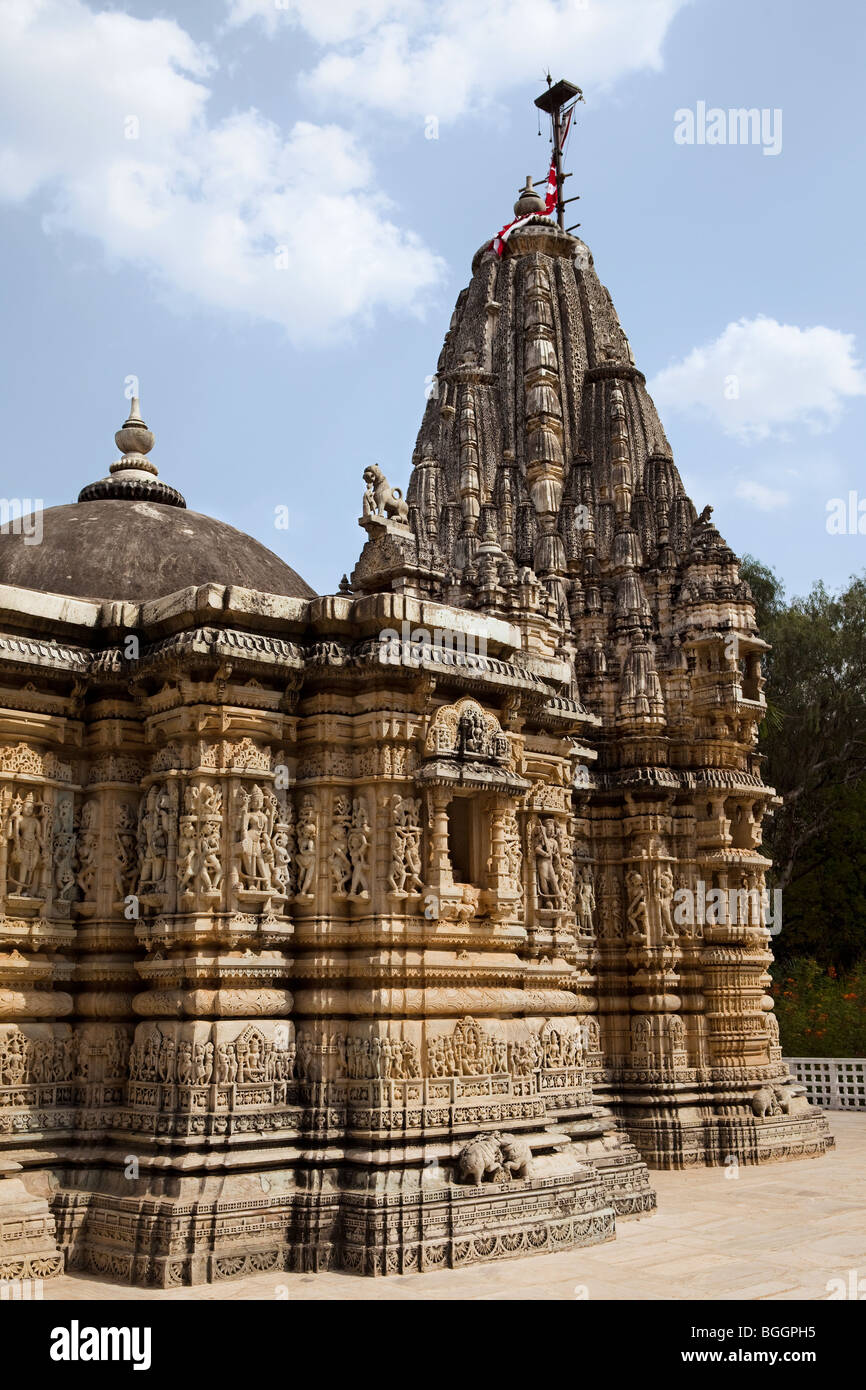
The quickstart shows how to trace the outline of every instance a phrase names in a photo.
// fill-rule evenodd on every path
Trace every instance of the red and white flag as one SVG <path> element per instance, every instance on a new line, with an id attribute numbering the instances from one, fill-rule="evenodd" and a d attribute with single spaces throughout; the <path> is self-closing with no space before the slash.
<path id="1" fill-rule="evenodd" d="M 535 216 L 543 215 L 550 216 L 556 209 L 558 198 L 555 157 L 551 162 L 545 196 L 545 208 L 544 213 L 530 213 L 517 218 L 505 225 L 493 240 L 491 246 L 498 256 L 502 256 L 506 242 L 514 230 L 521 226 Z"/>
<path id="2" fill-rule="evenodd" d="M 555 160 L 552 160 L 549 172 L 547 185 L 545 195 L 545 215 L 552 215 L 556 208 L 558 198 L 557 179 Z"/>

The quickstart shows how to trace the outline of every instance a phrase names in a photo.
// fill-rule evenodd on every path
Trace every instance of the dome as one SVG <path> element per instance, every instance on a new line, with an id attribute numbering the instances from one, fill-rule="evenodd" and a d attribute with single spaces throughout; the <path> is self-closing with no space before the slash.
<path id="1" fill-rule="evenodd" d="M 187 588 L 209 584 L 232 585 L 293 598 L 313 598 L 316 592 L 288 565 L 258 541 L 223 522 L 188 510 L 181 494 L 157 478 L 158 471 L 148 457 L 154 438 L 139 414 L 138 399 L 133 399 L 129 416 L 114 438 L 123 456 L 111 465 L 109 476 L 83 488 L 77 503 L 50 508 L 38 515 L 42 535 L 28 517 L 0 525 L 0 584 L 66 596 L 103 600 L 148 601 Z"/>
<path id="2" fill-rule="evenodd" d="M 41 514 L 42 538 L 39 544 L 28 543 L 28 521 L 7 523 L 0 530 L 0 584 L 88 599 L 144 601 L 162 597 L 183 588 L 211 583 L 239 586 L 288 597 L 313 598 L 314 590 L 290 567 L 258 541 L 223 522 L 180 507 L 140 500 L 111 499 L 81 502 L 49 508 Z"/>

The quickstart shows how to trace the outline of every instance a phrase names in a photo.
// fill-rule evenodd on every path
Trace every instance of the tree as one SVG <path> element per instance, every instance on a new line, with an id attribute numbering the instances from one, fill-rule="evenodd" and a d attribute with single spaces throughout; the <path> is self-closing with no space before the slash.
<path id="1" fill-rule="evenodd" d="M 768 827 L 766 842 L 775 864 L 774 885 L 783 889 L 784 951 L 814 954 L 817 959 L 847 965 L 866 949 L 866 578 L 853 578 L 844 592 L 834 596 L 818 581 L 807 596 L 786 602 L 783 587 L 774 572 L 748 556 L 741 569 L 754 594 L 761 635 L 773 646 L 766 663 L 768 714 L 761 727 L 761 749 L 767 756 L 766 779 L 785 800 Z"/>

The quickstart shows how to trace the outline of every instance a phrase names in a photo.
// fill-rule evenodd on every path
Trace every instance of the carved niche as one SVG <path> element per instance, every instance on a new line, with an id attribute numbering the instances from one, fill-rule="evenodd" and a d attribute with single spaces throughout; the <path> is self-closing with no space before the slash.
<path id="1" fill-rule="evenodd" d="M 479 703 L 468 696 L 451 705 L 440 707 L 435 713 L 426 737 L 424 751 L 427 758 L 452 758 L 511 766 L 512 758 L 508 735 L 504 733 L 495 715 L 485 712 Z"/>

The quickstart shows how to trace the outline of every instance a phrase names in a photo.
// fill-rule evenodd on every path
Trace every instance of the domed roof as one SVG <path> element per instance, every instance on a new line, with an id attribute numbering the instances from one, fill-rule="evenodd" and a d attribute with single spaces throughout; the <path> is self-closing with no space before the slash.
<path id="1" fill-rule="evenodd" d="M 0 584 L 86 599 L 144 601 L 162 597 L 184 588 L 208 584 L 234 585 L 287 597 L 308 598 L 316 594 L 294 570 L 261 543 L 224 522 L 188 510 L 181 494 L 157 479 L 157 470 L 147 456 L 154 439 L 138 413 L 138 400 L 133 400 L 129 418 L 114 437 L 124 456 L 111 466 L 110 476 L 84 487 L 77 503 L 50 508 L 30 519 L 10 521 L 0 527 Z"/>
<path id="2" fill-rule="evenodd" d="M 295 571 L 258 541 L 221 521 L 175 506 L 147 501 L 114 499 L 79 502 L 47 509 L 41 514 L 42 538 L 39 544 L 28 543 L 28 523 L 8 523 L 0 529 L 0 583 L 79 598 L 146 601 L 189 587 L 209 583 L 235 585 L 288 597 L 311 598 L 315 593 Z"/>

